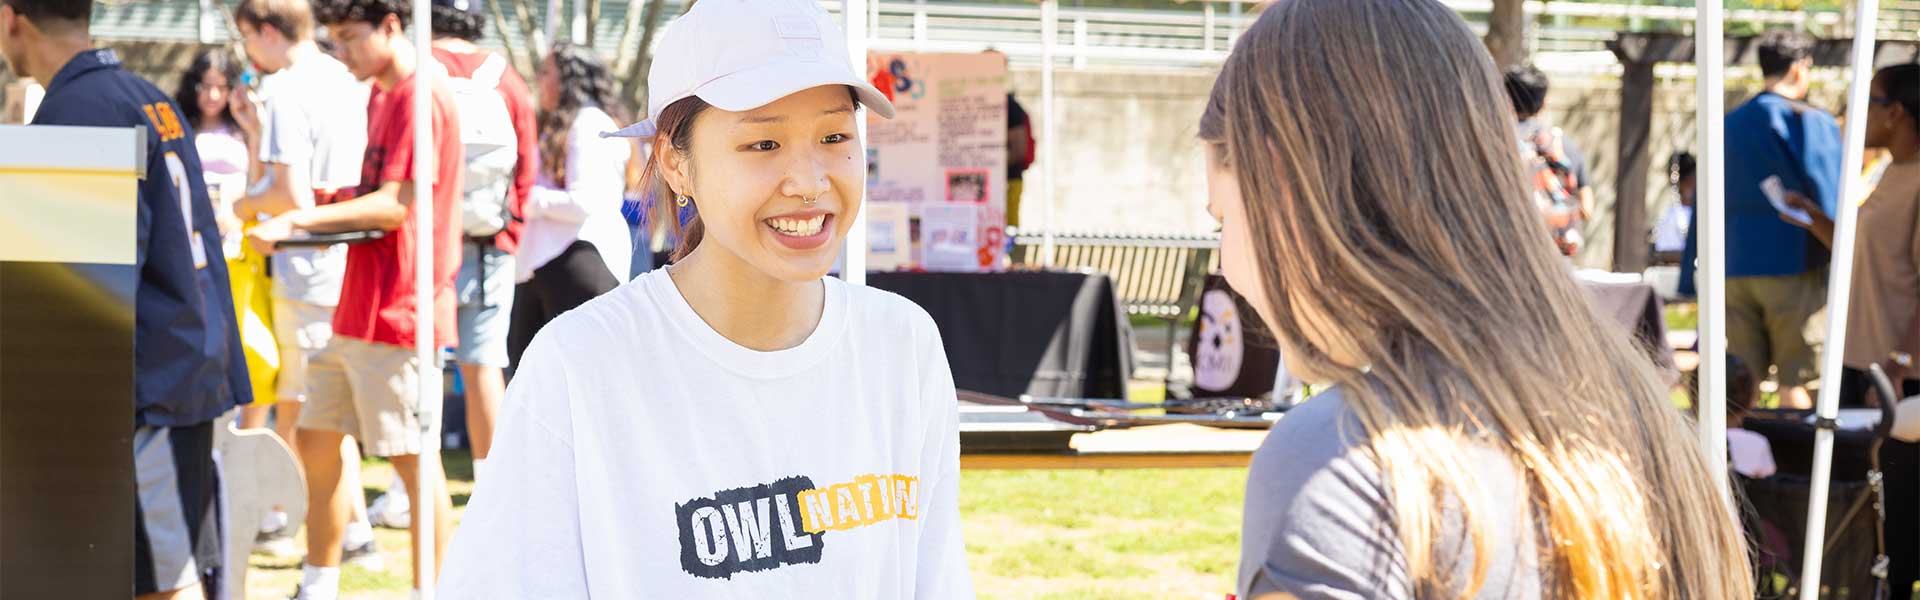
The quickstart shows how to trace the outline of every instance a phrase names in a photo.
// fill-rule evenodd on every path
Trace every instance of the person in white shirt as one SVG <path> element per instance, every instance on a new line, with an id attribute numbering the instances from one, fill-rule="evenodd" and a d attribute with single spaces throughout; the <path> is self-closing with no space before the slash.
<path id="1" fill-rule="evenodd" d="M 485 480 L 480 481 L 447 557 L 439 594 L 449 598 L 820 598 L 874 600 L 973 598 L 958 514 L 958 407 L 939 332 L 927 313 L 899 296 L 826 277 L 864 198 L 866 164 L 857 126 L 860 106 L 891 119 L 892 104 L 853 69 L 835 20 L 811 0 L 706 0 L 666 28 L 649 79 L 649 120 L 612 135 L 639 136 L 655 148 L 649 170 L 663 197 L 697 211 L 669 268 L 652 271 L 553 320 L 533 341 L 509 387 Z"/>
<path id="2" fill-rule="evenodd" d="M 1769 478 L 1777 472 L 1777 465 L 1768 439 L 1759 433 L 1742 428 L 1746 416 L 1753 408 L 1760 395 L 1757 378 L 1747 364 L 1736 357 L 1729 355 L 1726 360 L 1728 400 L 1726 404 L 1726 430 L 1730 468 L 1740 475 L 1757 479 Z"/>
<path id="3" fill-rule="evenodd" d="M 238 185 L 246 170 L 248 148 L 235 119 L 228 109 L 228 95 L 241 78 L 241 65 L 222 49 L 208 49 L 197 54 L 176 88 L 174 99 L 182 115 L 196 131 L 194 143 L 200 156 L 205 179 L 210 188 Z M 220 193 L 211 193 L 217 204 Z"/>
<path id="4" fill-rule="evenodd" d="M 1684 250 L 1685 240 L 1692 223 L 1692 214 L 1695 196 L 1695 182 L 1696 160 L 1689 152 L 1676 152 L 1669 160 L 1669 181 L 1675 192 L 1676 200 L 1663 211 L 1653 230 L 1652 239 L 1654 253 L 1676 254 Z"/>
<path id="5" fill-rule="evenodd" d="M 525 209 L 526 225 L 516 266 L 516 286 L 507 342 L 509 362 L 516 365 L 536 333 L 553 318 L 627 281 L 633 239 L 621 210 L 626 186 L 626 169 L 634 146 L 629 139 L 599 135 L 618 128 L 616 117 L 626 121 L 610 71 L 587 47 L 558 42 L 536 71 L 540 114 L 537 121 L 540 162 L 536 182 Z"/>
<path id="6" fill-rule="evenodd" d="M 341 62 L 321 51 L 315 39 L 315 18 L 307 0 L 242 0 L 233 7 L 234 21 L 249 60 L 263 74 L 256 99 L 237 92 L 230 105 L 252 151 L 247 158 L 248 190 L 232 207 L 232 217 L 245 222 L 329 202 L 358 184 L 366 142 L 366 103 L 369 90 Z M 325 348 L 332 339 L 332 321 L 345 269 L 345 247 L 284 249 L 269 256 L 273 282 L 273 331 L 281 357 L 272 400 L 245 408 L 242 419 L 245 427 L 263 427 L 272 409 L 275 431 L 297 456 L 301 451 L 295 430 L 307 392 L 309 357 Z M 381 564 L 363 495 L 350 493 L 351 517 L 343 541 L 343 560 L 364 565 Z M 299 525 L 277 510 L 262 523 L 262 547 L 282 557 L 298 555 L 291 538 Z M 359 489 L 359 448 L 349 440 L 335 448 L 309 450 L 341 452 L 346 489 Z"/>

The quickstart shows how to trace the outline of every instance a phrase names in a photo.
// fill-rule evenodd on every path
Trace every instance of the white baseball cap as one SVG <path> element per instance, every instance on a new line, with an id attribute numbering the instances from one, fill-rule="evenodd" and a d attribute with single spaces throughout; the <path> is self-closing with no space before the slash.
<path id="1" fill-rule="evenodd" d="M 648 119 L 602 137 L 650 137 L 656 132 L 655 123 L 668 105 L 694 96 L 717 108 L 733 112 L 750 111 L 800 91 L 827 85 L 847 85 L 854 90 L 862 105 L 885 119 L 895 115 L 891 101 L 862 77 L 852 64 L 844 35 L 832 16 L 814 0 L 703 0 L 665 28 L 658 43 L 648 77 Z"/>

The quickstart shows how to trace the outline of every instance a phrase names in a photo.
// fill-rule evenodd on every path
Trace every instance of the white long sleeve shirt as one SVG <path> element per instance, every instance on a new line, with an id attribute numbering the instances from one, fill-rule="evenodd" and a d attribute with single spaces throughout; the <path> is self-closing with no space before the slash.
<path id="1" fill-rule="evenodd" d="M 523 213 L 526 223 L 516 264 L 516 282 L 525 282 L 532 277 L 534 271 L 559 255 L 578 239 L 591 243 L 616 279 L 623 282 L 628 279 L 632 250 L 632 236 L 620 211 L 624 196 L 626 166 L 633 149 L 626 138 L 602 138 L 599 133 L 619 128 L 608 114 L 596 107 L 587 106 L 580 109 L 568 132 L 568 151 L 565 168 L 566 185 L 560 188 L 543 175 L 531 191 Z"/>
<path id="2" fill-rule="evenodd" d="M 889 293 L 825 278 L 825 304 L 817 329 L 797 348 L 763 353 L 734 344 L 709 327 L 684 300 L 665 270 L 655 270 L 558 318 L 537 335 L 510 387 L 488 464 L 446 559 L 440 597 L 464 599 L 574 598 L 923 600 L 973 598 L 958 514 L 958 401 L 935 323 L 918 306 Z"/>

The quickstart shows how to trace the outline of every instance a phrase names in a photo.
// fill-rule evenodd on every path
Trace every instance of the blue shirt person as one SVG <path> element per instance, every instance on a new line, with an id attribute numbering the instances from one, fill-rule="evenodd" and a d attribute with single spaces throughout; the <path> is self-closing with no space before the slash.
<path id="1" fill-rule="evenodd" d="M 1764 374 L 1772 366 L 1786 407 L 1807 408 L 1813 404 L 1804 384 L 1817 378 L 1818 357 L 1825 342 L 1824 323 L 1816 322 L 1826 305 L 1828 250 L 1802 227 L 1786 222 L 1761 190 L 1762 182 L 1777 176 L 1783 188 L 1816 201 L 1828 214 L 1837 214 L 1842 174 L 1843 138 L 1833 115 L 1805 103 L 1816 40 L 1804 33 L 1773 29 L 1758 37 L 1757 51 L 1766 90 L 1725 116 L 1725 188 L 1727 268 L 1725 285 L 1728 351 Z M 1684 296 L 1695 295 L 1700 210 L 1695 211 L 1682 257 L 1679 291 Z"/>
<path id="2" fill-rule="evenodd" d="M 178 427 L 209 422 L 236 406 L 252 401 L 220 240 L 191 130 L 167 95 L 147 81 L 123 69 L 120 60 L 110 48 L 78 53 L 47 83 L 45 96 L 31 124 L 128 128 L 145 127 L 146 169 L 138 187 L 137 264 L 140 276 L 136 294 L 134 419 L 137 426 Z"/>
<path id="3" fill-rule="evenodd" d="M 1764 92 L 1729 113 L 1725 120 L 1725 183 L 1728 277 L 1795 275 L 1826 268 L 1829 261 L 1827 248 L 1803 229 L 1784 221 L 1761 190 L 1761 181 L 1778 175 L 1784 188 L 1818 201 L 1828 214 L 1837 214 L 1844 145 L 1836 119 L 1829 113 L 1771 92 Z M 1691 297 L 1697 293 L 1694 278 L 1698 228 L 1690 228 L 1681 265 L 1680 294 Z"/>

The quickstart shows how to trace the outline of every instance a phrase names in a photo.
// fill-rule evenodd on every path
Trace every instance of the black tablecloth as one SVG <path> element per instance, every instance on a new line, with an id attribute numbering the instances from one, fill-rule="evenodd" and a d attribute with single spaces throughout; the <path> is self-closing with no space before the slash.
<path id="1" fill-rule="evenodd" d="M 1597 308 L 1614 323 L 1625 328 L 1652 353 L 1660 365 L 1666 367 L 1672 367 L 1672 352 L 1665 339 L 1666 333 L 1662 302 L 1652 287 L 1645 283 L 1608 283 L 1580 280 L 1579 284 L 1592 298 Z"/>
<path id="2" fill-rule="evenodd" d="M 1809 485 L 1816 430 L 1807 420 L 1810 410 L 1755 410 L 1742 427 L 1767 437 L 1778 469 L 1772 483 L 1758 488 L 1743 480 L 1750 505 L 1783 532 L 1776 548 L 1757 542 L 1764 563 L 1773 554 L 1785 554 L 1783 567 L 1797 577 L 1809 490 L 1803 489 Z M 1871 431 L 1836 430 L 1831 465 L 1832 489 L 1828 511 L 1830 537 L 1837 531 L 1844 539 L 1828 548 L 1826 580 L 1854 582 L 1857 589 L 1867 580 L 1867 569 L 1871 566 L 1874 538 L 1870 529 L 1874 517 L 1870 503 L 1860 508 L 1866 513 L 1842 523 L 1841 516 L 1871 490 L 1865 487 L 1874 435 Z M 1885 521 L 1890 580 L 1898 590 L 1900 585 L 1910 586 L 1920 574 L 1920 513 L 1913 508 L 1920 500 L 1920 446 L 1889 439 L 1880 449 L 1881 469 L 1884 477 L 1887 512 Z M 1848 597 L 1870 597 L 1856 591 Z M 1856 527 L 1869 529 L 1863 534 L 1852 530 Z"/>
<path id="3" fill-rule="evenodd" d="M 1049 271 L 997 273 L 870 273 L 868 285 L 902 295 L 923 307 L 939 325 L 957 388 L 1013 398 L 1025 394 L 1047 397 L 1094 398 L 1125 398 L 1132 367 L 1131 330 L 1110 278 L 1102 274 Z"/>

